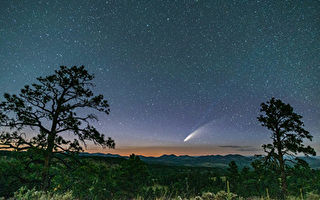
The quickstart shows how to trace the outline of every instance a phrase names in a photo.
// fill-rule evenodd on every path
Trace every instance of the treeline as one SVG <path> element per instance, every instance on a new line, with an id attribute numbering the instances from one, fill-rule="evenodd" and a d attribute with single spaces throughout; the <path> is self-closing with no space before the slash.
<path id="1" fill-rule="evenodd" d="M 156 165 L 148 165 L 143 162 L 136 155 L 131 155 L 129 159 L 96 157 L 89 157 L 85 158 L 81 157 L 70 158 L 66 156 L 60 156 L 65 164 L 61 164 L 61 162 L 54 163 L 50 170 L 51 177 L 50 178 L 51 184 L 48 190 L 57 194 L 61 194 L 72 193 L 73 198 L 78 199 L 130 199 L 137 198 L 150 199 L 163 198 L 167 199 L 179 197 L 188 198 L 199 196 L 206 192 L 217 193 L 220 191 L 227 191 L 227 182 L 229 182 L 230 191 L 242 197 L 269 197 L 275 199 L 281 199 L 281 183 L 277 169 L 267 165 L 260 159 L 255 160 L 249 168 L 238 169 L 236 162 L 231 162 L 228 169 L 197 167 L 187 167 Z M 41 171 L 42 165 L 35 162 L 30 163 L 35 155 L 31 152 L 1 152 L 0 167 L 0 196 L 7 198 L 12 197 L 14 193 L 22 187 L 38 190 L 42 189 Z M 287 168 L 288 177 L 287 181 L 288 185 L 288 195 L 299 197 L 311 192 L 315 194 L 320 194 L 320 170 L 311 169 L 306 162 L 300 161 L 295 165 Z"/>

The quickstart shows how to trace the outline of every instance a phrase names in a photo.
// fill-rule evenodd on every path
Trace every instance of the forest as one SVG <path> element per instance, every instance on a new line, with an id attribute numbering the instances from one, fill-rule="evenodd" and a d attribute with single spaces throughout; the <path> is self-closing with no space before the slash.
<path id="1" fill-rule="evenodd" d="M 61 157 L 66 163 L 54 163 L 51 168 L 52 178 L 47 194 L 37 193 L 41 188 L 41 165 L 29 162 L 36 156 L 31 152 L 21 152 L 1 151 L 0 170 L 0 195 L 6 199 L 13 196 L 19 199 L 40 199 L 40 197 L 58 199 L 200 199 L 280 199 L 281 194 L 280 183 L 277 171 L 270 166 L 266 166 L 260 159 L 255 160 L 250 167 L 238 168 L 236 162 L 231 162 L 227 168 L 186 167 L 176 166 L 170 166 L 155 164 L 147 164 L 141 161 L 138 156 L 131 155 L 129 159 L 98 157 L 77 157 L 73 160 L 67 157 Z M 294 166 L 287 168 L 288 178 L 288 199 L 319 199 L 320 189 L 320 169 L 311 169 L 306 162 L 300 162 Z"/>
<path id="2" fill-rule="evenodd" d="M 115 148 L 115 142 L 111 137 L 107 138 L 94 127 L 91 122 L 97 120 L 97 116 L 93 113 L 87 112 L 78 113 L 79 109 L 91 109 L 108 115 L 110 111 L 108 101 L 101 95 L 95 95 L 91 89 L 94 76 L 83 67 L 71 67 L 61 66 L 54 74 L 44 77 L 39 77 L 36 83 L 24 87 L 18 95 L 5 93 L 4 100 L 0 104 L 0 124 L 4 129 L 0 136 L 1 155 L 0 160 L 0 197 L 7 199 L 154 199 L 210 199 L 217 200 L 228 199 L 320 199 L 320 170 L 310 168 L 309 164 L 298 156 L 302 154 L 308 157 L 316 156 L 315 150 L 310 146 L 305 146 L 304 141 L 312 139 L 312 135 L 304 127 L 302 116 L 294 112 L 293 107 L 273 97 L 261 105 L 261 114 L 256 119 L 270 131 L 271 144 L 262 144 L 265 154 L 256 156 L 248 167 L 238 166 L 237 160 L 230 161 L 226 168 L 208 167 L 171 166 L 159 164 L 148 164 L 144 162 L 137 156 L 133 154 L 127 159 L 119 158 L 92 156 L 80 156 L 85 149 L 88 141 L 105 148 Z M 37 133 L 34 137 L 27 137 L 25 133 L 26 127 Z M 73 134 L 74 138 L 65 137 L 66 133 Z"/>

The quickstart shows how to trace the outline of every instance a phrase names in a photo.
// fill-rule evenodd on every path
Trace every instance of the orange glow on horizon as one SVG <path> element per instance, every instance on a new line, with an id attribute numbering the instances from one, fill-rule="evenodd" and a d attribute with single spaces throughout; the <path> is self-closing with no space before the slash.
<path id="1" fill-rule="evenodd" d="M 127 146 L 122 146 L 124 147 L 119 147 L 115 149 L 104 149 L 96 147 L 90 147 L 84 151 L 91 153 L 104 153 L 117 154 L 123 156 L 127 156 L 133 154 L 145 156 L 151 156 L 156 157 L 164 155 L 168 155 L 173 154 L 178 156 L 185 155 L 193 156 L 214 155 L 240 154 L 243 155 L 252 155 L 256 154 L 261 153 L 258 149 L 254 149 L 250 147 L 244 148 L 228 146 L 170 146 L 153 146 L 149 147 Z"/>

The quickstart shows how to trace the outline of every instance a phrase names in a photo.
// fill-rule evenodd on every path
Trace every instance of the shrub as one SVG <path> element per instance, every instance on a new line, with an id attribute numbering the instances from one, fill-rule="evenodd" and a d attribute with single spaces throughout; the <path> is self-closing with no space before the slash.
<path id="1" fill-rule="evenodd" d="M 232 200 L 236 199 L 237 195 L 233 193 L 228 193 L 224 191 L 219 191 L 215 196 L 215 200 Z"/>
<path id="2" fill-rule="evenodd" d="M 206 192 L 202 194 L 202 199 L 205 200 L 215 200 L 215 195 L 212 193 L 210 192 Z"/>
<path id="3" fill-rule="evenodd" d="M 306 195 L 306 200 L 319 200 L 320 199 L 320 195 L 319 194 L 311 193 L 313 192 L 309 193 Z"/>
<path id="4" fill-rule="evenodd" d="M 47 192 L 40 191 L 36 191 L 34 188 L 31 190 L 29 190 L 25 187 L 23 187 L 18 190 L 18 191 L 14 193 L 14 195 L 13 199 L 24 200 L 73 200 L 72 192 L 68 192 L 64 194 L 59 194 Z"/>
<path id="5" fill-rule="evenodd" d="M 224 191 L 220 191 L 216 194 L 214 194 L 209 192 L 203 193 L 201 197 L 199 196 L 197 196 L 191 199 L 192 200 L 235 200 L 237 197 L 237 195 L 232 193 L 228 193 Z"/>

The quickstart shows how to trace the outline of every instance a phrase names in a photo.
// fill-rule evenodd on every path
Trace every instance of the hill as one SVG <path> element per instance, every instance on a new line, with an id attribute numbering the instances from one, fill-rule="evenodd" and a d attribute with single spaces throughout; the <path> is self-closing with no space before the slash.
<path id="1" fill-rule="evenodd" d="M 222 155 L 217 155 L 195 156 L 190 156 L 186 155 L 178 156 L 172 154 L 170 155 L 163 155 L 159 157 L 150 157 L 139 155 L 140 159 L 145 162 L 149 164 L 157 164 L 173 166 L 199 167 L 207 167 L 222 168 L 226 168 L 231 161 L 235 161 L 240 169 L 246 166 L 250 166 L 250 163 L 256 158 L 253 156 L 245 156 L 236 154 Z M 320 168 L 320 157 L 319 156 L 315 157 L 299 157 L 308 162 L 311 168 L 318 169 Z M 122 156 L 115 154 L 91 153 L 93 154 L 85 153 L 81 153 L 81 156 L 90 156 L 120 158 L 129 158 L 126 156 Z"/>
<path id="2" fill-rule="evenodd" d="M 172 154 L 170 155 L 163 155 L 159 157 L 150 157 L 139 155 L 140 159 L 145 162 L 149 164 L 165 165 L 170 166 L 198 167 L 227 168 L 229 163 L 234 160 L 241 169 L 246 166 L 250 166 L 250 163 L 256 158 L 252 156 L 245 156 L 236 154 L 222 155 L 217 155 L 195 156 L 190 156 L 186 155 L 178 156 Z M 107 153 L 109 154 L 99 153 L 90 153 L 84 152 L 79 154 L 81 157 L 85 157 L 97 160 L 106 161 L 106 160 L 110 163 L 120 163 L 123 159 L 127 159 L 129 156 L 122 156 L 117 154 L 113 154 Z M 320 156 L 314 157 L 299 157 L 309 163 L 310 167 L 314 169 L 320 169 Z M 4 151 L 0 151 L 0 156 L 16 156 L 16 152 Z"/>

